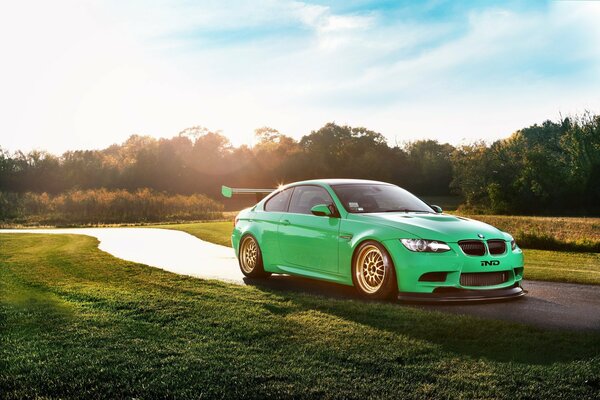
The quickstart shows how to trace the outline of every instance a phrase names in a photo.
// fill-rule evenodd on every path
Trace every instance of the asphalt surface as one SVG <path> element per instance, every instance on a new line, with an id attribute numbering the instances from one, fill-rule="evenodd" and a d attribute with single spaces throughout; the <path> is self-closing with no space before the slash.
<path id="1" fill-rule="evenodd" d="M 0 230 L 0 233 L 27 233 L 82 234 L 96 237 L 99 241 L 99 249 L 123 259 L 148 265 L 176 273 L 207 279 L 216 279 L 235 283 L 252 285 L 269 290 L 279 290 L 305 292 L 336 298 L 357 298 L 353 288 L 335 284 L 307 279 L 282 275 L 274 275 L 269 279 L 258 281 L 248 279 L 241 274 L 234 254 L 231 248 L 206 242 L 180 231 L 149 228 L 77 228 L 65 229 Z M 529 293 L 522 298 L 500 302 L 447 304 L 398 303 L 400 305 L 457 314 L 464 314 L 490 319 L 496 319 L 526 324 L 544 328 L 555 329 L 600 331 L 600 286 L 524 280 L 523 287 Z"/>

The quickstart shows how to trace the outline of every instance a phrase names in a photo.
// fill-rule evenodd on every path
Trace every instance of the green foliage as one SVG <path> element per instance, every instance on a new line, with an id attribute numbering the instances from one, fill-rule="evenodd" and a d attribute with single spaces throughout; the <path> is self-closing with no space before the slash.
<path id="1" fill-rule="evenodd" d="M 489 147 L 482 143 L 458 148 L 453 154 L 454 174 L 452 186 L 466 198 L 466 209 L 485 211 L 492 213 L 536 214 L 551 213 L 578 214 L 600 214 L 600 117 L 587 113 L 582 116 L 573 118 L 566 118 L 558 122 L 547 121 L 540 125 L 535 125 L 518 131 L 509 138 L 497 141 Z"/>
<path id="2" fill-rule="evenodd" d="M 453 146 L 449 144 L 441 144 L 433 140 L 420 140 L 408 144 L 405 149 L 408 156 L 408 172 L 413 183 L 413 190 L 418 193 L 430 195 L 443 195 L 448 193 L 448 188 L 453 176 L 453 167 L 451 157 L 454 150 Z"/>
<path id="3" fill-rule="evenodd" d="M 257 286 L 241 286 L 180 276 L 113 257 L 96 249 L 96 239 L 75 235 L 8 235 L 0 237 L 0 397 L 7 399 L 36 398 L 139 398 L 144 399 L 187 398 L 392 399 L 464 399 L 597 398 L 600 382 L 600 335 L 596 332 L 565 332 L 385 303 L 368 302 L 275 290 Z"/>
<path id="4" fill-rule="evenodd" d="M 451 168 L 448 161 L 454 147 L 432 141 L 417 141 L 404 148 L 389 146 L 381 134 L 364 128 L 344 126 L 329 123 L 298 141 L 272 128 L 265 127 L 255 130 L 256 143 L 253 147 L 243 146 L 233 147 L 222 134 L 200 127 L 190 127 L 171 139 L 158 139 L 134 135 L 121 145 L 115 145 L 103 150 L 66 152 L 60 157 L 38 152 L 10 154 L 0 149 L 0 191 L 21 193 L 28 192 L 59 194 L 70 190 L 98 188 L 136 190 L 142 188 L 181 194 L 203 193 L 220 199 L 220 185 L 274 187 L 281 183 L 320 177 L 346 177 L 376 179 L 399 184 L 413 191 L 448 196 L 451 177 Z"/>
<path id="5" fill-rule="evenodd" d="M 0 192 L 0 218 L 3 222 L 50 224 L 56 225 L 73 224 L 93 224 L 170 221 L 212 219 L 221 217 L 222 205 L 203 195 L 168 195 L 164 193 L 158 193 L 148 189 L 140 189 L 134 192 L 129 192 L 125 190 L 114 190 L 98 189 L 96 190 L 75 190 L 55 196 L 51 196 L 46 193 L 39 194 L 30 192 L 22 194 Z"/>
<path id="6" fill-rule="evenodd" d="M 488 186 L 492 175 L 498 172 L 492 164 L 488 146 L 484 142 L 479 142 L 468 145 L 464 145 L 456 148 L 452 155 L 452 162 L 454 170 L 454 174 L 451 186 L 455 191 L 460 193 L 465 199 L 466 205 L 473 209 L 484 205 L 489 206 L 488 196 L 489 196 Z"/>
<path id="7" fill-rule="evenodd" d="M 304 136 L 298 141 L 270 127 L 259 128 L 255 132 L 256 142 L 254 146 L 233 147 L 224 135 L 198 126 L 189 128 L 169 140 L 133 135 L 122 145 L 114 145 L 104 150 L 67 152 L 59 157 L 40 151 L 11 154 L 0 149 L 0 191 L 21 193 L 28 192 L 59 194 L 69 191 L 102 188 L 134 191 L 141 188 L 187 195 L 201 193 L 220 199 L 220 185 L 274 187 L 278 184 L 313 178 L 349 177 L 380 180 L 397 184 L 420 195 L 446 196 L 456 194 L 465 199 L 464 210 L 498 214 L 537 214 L 600 215 L 600 116 L 587 113 L 579 117 L 565 118 L 557 122 L 547 121 L 517 131 L 508 138 L 489 144 L 478 142 L 456 147 L 431 140 L 421 140 L 401 146 L 390 146 L 383 135 L 363 127 L 352 127 L 330 123 Z"/>

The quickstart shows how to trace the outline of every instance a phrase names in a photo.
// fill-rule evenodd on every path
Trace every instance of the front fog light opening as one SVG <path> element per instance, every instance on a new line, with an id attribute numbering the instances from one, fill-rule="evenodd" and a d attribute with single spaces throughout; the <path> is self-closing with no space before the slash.
<path id="1" fill-rule="evenodd" d="M 440 241 L 420 239 L 401 239 L 402 244 L 409 250 L 415 252 L 427 252 L 438 253 L 448 251 L 451 249 L 446 243 Z"/>

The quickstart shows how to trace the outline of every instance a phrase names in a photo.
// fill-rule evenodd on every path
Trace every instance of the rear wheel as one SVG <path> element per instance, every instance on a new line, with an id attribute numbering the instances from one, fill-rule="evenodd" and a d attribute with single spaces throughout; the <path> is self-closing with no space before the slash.
<path id="1" fill-rule="evenodd" d="M 393 263 L 386 249 L 380 243 L 373 241 L 365 241 L 357 249 L 353 258 L 352 267 L 352 277 L 354 285 L 359 294 L 366 298 L 377 299 L 390 299 L 397 295 L 397 284 L 395 270 Z"/>
<path id="2" fill-rule="evenodd" d="M 248 234 L 241 239 L 238 260 L 241 271 L 245 276 L 253 278 L 264 278 L 270 276 L 271 274 L 264 271 L 261 251 L 257 241 L 253 236 Z"/>

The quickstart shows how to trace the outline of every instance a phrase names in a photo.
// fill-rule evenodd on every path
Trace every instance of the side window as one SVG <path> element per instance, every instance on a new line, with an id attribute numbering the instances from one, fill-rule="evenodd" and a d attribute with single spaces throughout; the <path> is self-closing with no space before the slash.
<path id="1" fill-rule="evenodd" d="M 311 214 L 311 208 L 318 204 L 329 204 L 333 203 L 330 195 L 324 188 L 316 186 L 299 186 L 295 188 L 289 207 L 289 212 L 294 213 Z"/>
<path id="2" fill-rule="evenodd" d="M 265 211 L 276 212 L 284 212 L 286 211 L 289 199 L 292 192 L 292 188 L 284 190 L 281 192 L 275 195 L 267 201 L 264 207 Z"/>

